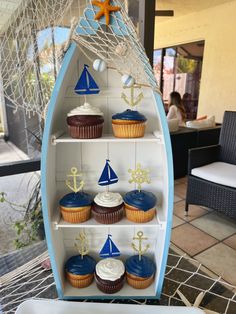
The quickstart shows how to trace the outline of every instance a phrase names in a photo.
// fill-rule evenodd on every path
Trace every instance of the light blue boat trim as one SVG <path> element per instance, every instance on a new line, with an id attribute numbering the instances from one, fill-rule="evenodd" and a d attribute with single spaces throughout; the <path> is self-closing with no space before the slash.
<path id="1" fill-rule="evenodd" d="M 47 175 L 47 167 L 48 149 L 48 145 L 50 145 L 51 128 L 53 115 L 57 102 L 58 92 L 62 86 L 64 78 L 75 51 L 76 49 L 76 43 L 72 43 L 65 56 L 57 79 L 55 84 L 49 104 L 46 119 L 44 132 L 42 144 L 41 172 L 41 182 L 42 200 L 42 204 L 44 223 L 47 245 L 56 286 L 59 299 L 63 297 L 62 285 L 59 277 L 56 263 L 55 258 L 55 254 L 52 242 L 50 223 L 47 206 L 47 183 L 46 179 Z"/>
<path id="2" fill-rule="evenodd" d="M 173 214 L 174 189 L 173 163 L 171 142 L 169 130 L 164 109 L 163 103 L 160 94 L 154 91 L 154 94 L 161 122 L 166 150 L 167 165 L 168 177 L 168 203 L 167 222 L 165 240 L 163 255 L 160 272 L 159 280 L 157 288 L 157 298 L 160 299 L 162 289 L 167 261 L 170 242 L 172 226 Z"/>

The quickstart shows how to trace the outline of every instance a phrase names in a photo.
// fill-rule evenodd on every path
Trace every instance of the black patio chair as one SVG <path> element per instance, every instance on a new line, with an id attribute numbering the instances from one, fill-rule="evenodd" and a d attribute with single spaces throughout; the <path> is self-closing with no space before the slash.
<path id="1" fill-rule="evenodd" d="M 186 200 L 186 215 L 188 215 L 189 204 L 193 204 L 211 208 L 232 218 L 236 219 L 236 188 L 235 184 L 236 180 L 236 111 L 226 111 L 224 117 L 218 145 L 209 146 L 200 148 L 189 149 L 188 168 L 188 180 Z M 213 180 L 211 175 L 208 176 L 207 169 L 209 169 L 209 164 L 211 168 L 211 173 L 215 178 L 219 174 L 218 180 Z M 199 169 L 203 175 L 199 176 Z M 227 171 L 223 172 L 226 165 Z M 214 162 L 220 162 L 225 164 L 219 164 Z M 227 176 L 231 178 L 227 180 Z"/>

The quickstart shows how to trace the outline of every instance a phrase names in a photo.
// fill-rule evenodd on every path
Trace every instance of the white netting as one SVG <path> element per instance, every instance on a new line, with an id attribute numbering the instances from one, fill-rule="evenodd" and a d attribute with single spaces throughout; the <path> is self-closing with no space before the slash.
<path id="1" fill-rule="evenodd" d="M 74 33 L 73 39 L 80 45 L 94 52 L 97 56 L 103 60 L 105 60 L 109 67 L 115 69 L 122 74 L 127 74 L 132 76 L 135 80 L 137 84 L 146 85 L 157 90 L 157 84 L 154 78 L 153 72 L 143 47 L 140 42 L 135 28 L 131 20 L 128 16 L 125 8 L 125 4 L 117 0 L 111 2 L 112 5 L 119 6 L 121 10 L 110 14 L 110 24 L 106 26 L 104 16 L 98 22 L 94 18 L 99 9 L 99 8 L 92 4 L 92 0 L 85 10 Z"/>
<path id="2" fill-rule="evenodd" d="M 111 19 L 115 24 L 107 27 L 102 23 L 93 21 L 96 7 L 91 5 L 91 0 L 22 0 L 20 4 L 4 28 L 1 32 L 0 47 L 0 57 L 1 63 L 0 68 L 2 83 L 1 90 L 3 90 L 7 105 L 15 111 L 19 108 L 24 109 L 27 115 L 37 114 L 41 120 L 44 116 L 45 108 L 47 107 L 62 59 L 62 46 L 65 45 L 68 49 L 70 38 L 69 28 L 67 37 L 62 43 L 61 37 L 63 33 L 58 32 L 58 27 L 70 27 L 71 17 L 78 17 L 72 22 L 75 27 L 80 15 L 85 23 L 80 25 L 80 32 L 74 31 L 73 38 L 79 45 L 92 51 L 100 58 L 105 60 L 111 68 L 115 68 L 122 74 L 126 73 L 131 75 L 135 78 L 136 82 L 156 88 L 156 82 L 153 78 L 151 66 L 140 43 L 134 27 L 125 10 L 127 0 L 111 2 L 122 7 L 121 11 L 117 13 L 111 13 Z M 87 6 L 90 7 L 83 16 L 83 11 Z M 98 26 L 95 32 L 93 26 Z M 58 40 L 54 40 L 57 34 Z"/>
<path id="3" fill-rule="evenodd" d="M 68 17 L 75 2 L 72 0 L 23 0 L 1 32 L 0 48 L 2 89 L 8 106 L 11 106 L 15 111 L 19 108 L 24 109 L 29 116 L 36 113 L 41 118 L 43 115 L 44 109 L 49 100 L 59 66 L 59 58 L 61 46 L 51 40 L 53 33 L 57 26 L 70 26 L 68 22 Z M 39 37 L 39 34 L 45 29 L 44 36 Z M 49 67 L 54 63 L 53 70 Z"/>
<path id="4" fill-rule="evenodd" d="M 179 255 L 173 251 L 169 255 L 165 277 L 165 281 L 160 303 L 163 305 L 186 305 L 190 306 L 194 304 L 203 309 L 208 314 L 218 313 L 231 314 L 235 314 L 236 306 L 236 287 L 225 282 L 219 277 L 215 276 L 214 278 L 206 274 L 206 270 L 202 264 L 195 260 L 186 256 Z M 18 305 L 29 298 L 56 298 L 55 285 L 51 271 L 42 267 L 42 262 L 49 258 L 46 252 L 12 272 L 0 277 L 0 309 L 5 313 L 14 313 Z M 141 304 L 158 304 L 152 300 L 142 300 L 144 301 L 131 300 L 131 302 Z M 109 302 L 125 303 L 125 301 L 117 301 L 113 300 Z"/>

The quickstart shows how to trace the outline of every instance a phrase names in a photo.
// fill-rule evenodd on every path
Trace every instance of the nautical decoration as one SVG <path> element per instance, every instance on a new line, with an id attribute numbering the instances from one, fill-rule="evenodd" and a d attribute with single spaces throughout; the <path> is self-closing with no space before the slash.
<path id="1" fill-rule="evenodd" d="M 140 193 L 141 191 L 142 185 L 143 183 L 147 183 L 150 184 L 151 182 L 150 178 L 149 177 L 149 173 L 150 173 L 149 169 L 144 169 L 142 168 L 140 163 L 139 162 L 136 166 L 136 169 L 132 170 L 133 169 L 128 169 L 128 172 L 131 173 L 131 178 L 129 181 L 129 183 L 135 183 L 137 184 L 137 188 Z"/>
<path id="2" fill-rule="evenodd" d="M 102 258 L 116 257 L 120 256 L 120 252 L 119 250 L 111 239 L 112 235 L 108 234 L 107 240 L 106 241 L 104 245 L 99 254 Z"/>
<path id="3" fill-rule="evenodd" d="M 133 240 L 137 240 L 138 242 L 138 248 L 133 242 L 132 244 L 132 248 L 136 251 L 138 252 L 139 260 L 140 261 L 142 257 L 143 254 L 147 252 L 147 251 L 150 247 L 150 245 L 148 244 L 144 247 L 146 248 L 142 248 L 142 241 L 147 240 L 148 240 L 148 238 L 143 236 L 143 232 L 142 231 L 138 231 L 136 237 L 133 237 Z"/>
<path id="4" fill-rule="evenodd" d="M 129 87 L 128 88 L 133 86 L 135 82 L 135 80 L 131 75 L 125 74 L 121 77 L 121 80 L 125 87 Z"/>
<path id="5" fill-rule="evenodd" d="M 100 20 L 101 17 L 105 16 L 106 25 L 108 26 L 110 23 L 110 14 L 111 12 L 115 12 L 120 11 L 121 8 L 118 6 L 114 6 L 110 5 L 110 0 L 105 0 L 103 1 L 92 1 L 92 5 L 99 7 L 100 11 L 95 15 L 94 19 L 96 20 Z"/>
<path id="6" fill-rule="evenodd" d="M 97 72 L 102 72 L 106 70 L 107 67 L 106 62 L 100 59 L 96 59 L 93 63 L 93 66 L 94 70 L 99 71 Z"/>
<path id="7" fill-rule="evenodd" d="M 66 180 L 66 183 L 67 187 L 75 193 L 77 193 L 81 190 L 82 190 L 84 186 L 84 182 L 85 181 L 81 180 L 78 186 L 77 183 L 77 178 L 82 176 L 82 173 L 79 173 L 77 168 L 76 167 L 72 167 L 71 169 L 71 173 L 66 176 L 69 178 L 72 178 L 72 184 L 69 179 Z"/>
<path id="8" fill-rule="evenodd" d="M 80 77 L 74 89 L 76 93 L 82 95 L 93 94 L 97 94 L 101 91 L 100 90 L 98 86 L 95 81 L 91 75 L 88 70 L 89 66 L 85 64 L 84 63 L 84 68 Z"/>
<path id="9" fill-rule="evenodd" d="M 144 96 L 143 97 L 143 93 L 141 93 L 135 98 L 134 92 L 135 88 L 139 88 L 140 90 L 141 86 L 139 85 L 135 85 L 137 86 L 132 86 L 130 89 L 130 94 L 131 92 L 130 98 L 129 100 L 126 94 L 122 92 L 121 97 L 130 107 L 134 107 L 137 106 L 138 103 L 142 100 Z"/>
<path id="10" fill-rule="evenodd" d="M 107 186 L 118 182 L 118 178 L 116 174 L 112 168 L 109 163 L 111 161 L 107 159 L 106 162 L 105 166 L 99 179 L 98 184 L 101 186 Z"/>
<path id="11" fill-rule="evenodd" d="M 127 44 L 123 41 L 121 42 L 116 46 L 115 51 L 119 56 L 125 56 L 127 54 L 128 48 Z"/>
<path id="12" fill-rule="evenodd" d="M 75 247 L 78 251 L 82 259 L 83 259 L 83 256 L 87 255 L 89 253 L 89 249 L 88 240 L 87 240 L 85 232 L 80 232 L 77 238 L 75 239 L 76 241 L 74 244 Z"/>

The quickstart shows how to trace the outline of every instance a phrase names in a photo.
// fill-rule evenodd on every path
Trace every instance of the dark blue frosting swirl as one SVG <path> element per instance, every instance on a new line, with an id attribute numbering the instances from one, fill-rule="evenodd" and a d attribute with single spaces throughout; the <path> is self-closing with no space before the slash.
<path id="1" fill-rule="evenodd" d="M 79 192 L 75 193 L 71 193 L 67 194 L 61 199 L 59 203 L 61 206 L 68 207 L 79 207 L 88 206 L 92 204 L 93 200 L 92 196 L 86 193 L 82 192 Z"/>
<path id="2" fill-rule="evenodd" d="M 135 255 L 128 258 L 125 263 L 126 271 L 130 274 L 138 277 L 145 278 L 151 277 L 155 272 L 156 271 L 156 267 L 153 261 L 149 258 L 145 256 L 142 256 L 140 261 L 138 255 Z"/>
<path id="3" fill-rule="evenodd" d="M 65 270 L 68 272 L 76 275 L 80 275 L 93 274 L 95 270 L 96 261 L 90 256 L 88 255 L 83 256 L 83 259 L 80 254 L 75 256 L 73 256 L 66 262 L 65 266 Z"/>
<path id="4" fill-rule="evenodd" d="M 121 113 L 118 113 L 112 116 L 112 119 L 115 120 L 130 120 L 145 121 L 147 120 L 145 116 L 137 111 L 132 110 L 128 109 Z"/>
<path id="5" fill-rule="evenodd" d="M 150 209 L 154 208 L 157 202 L 157 199 L 155 195 L 151 192 L 143 191 L 134 190 L 125 194 L 124 198 L 124 202 L 129 205 L 137 208 L 144 211 L 148 211 Z"/>

